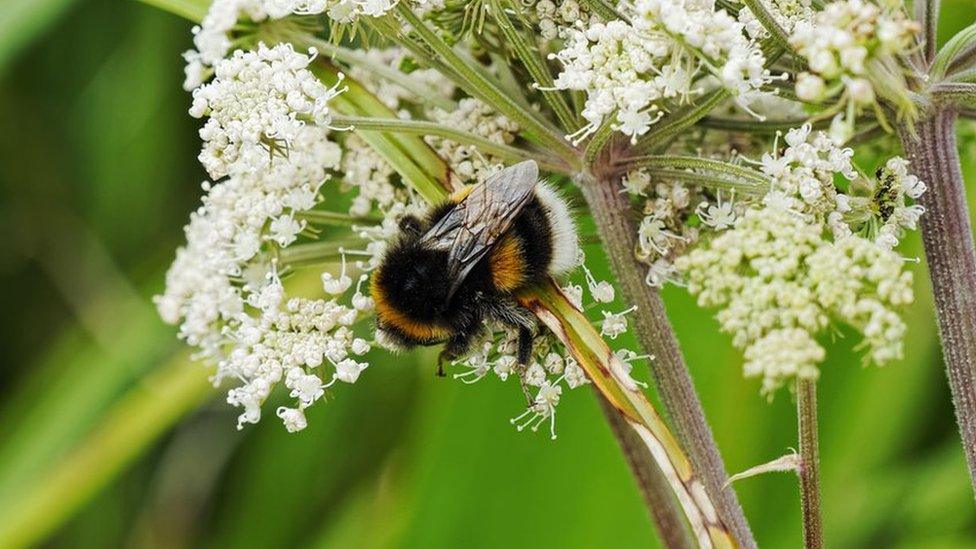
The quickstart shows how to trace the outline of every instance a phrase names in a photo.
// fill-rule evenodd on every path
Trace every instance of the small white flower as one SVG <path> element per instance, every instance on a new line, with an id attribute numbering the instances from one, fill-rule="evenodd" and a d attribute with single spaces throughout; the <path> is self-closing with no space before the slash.
<path id="1" fill-rule="evenodd" d="M 307 427 L 307 421 L 302 409 L 283 407 L 277 408 L 276 415 L 281 418 L 288 432 L 293 433 L 303 430 Z"/>
<path id="2" fill-rule="evenodd" d="M 706 202 L 701 202 L 695 211 L 704 224 L 717 230 L 723 230 L 731 227 L 735 220 L 736 216 L 732 201 L 723 202 L 720 193 L 717 198 L 717 202 L 713 205 Z"/>
<path id="3" fill-rule="evenodd" d="M 626 316 L 629 313 L 636 310 L 636 306 L 619 313 L 612 313 L 608 311 L 602 311 L 604 318 L 601 328 L 601 334 L 611 339 L 615 339 L 620 335 L 626 332 L 628 328 Z"/>
<path id="4" fill-rule="evenodd" d="M 362 371 L 366 369 L 367 365 L 366 363 L 360 363 L 350 358 L 347 358 L 336 364 L 336 379 L 345 383 L 353 384 L 357 381 Z"/>

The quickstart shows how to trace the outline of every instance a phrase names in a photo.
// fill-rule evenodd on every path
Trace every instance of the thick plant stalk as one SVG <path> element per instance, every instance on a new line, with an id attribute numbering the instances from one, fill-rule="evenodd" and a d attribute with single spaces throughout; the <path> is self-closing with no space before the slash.
<path id="1" fill-rule="evenodd" d="M 821 549 L 823 546 L 820 491 L 819 486 L 819 461 L 817 415 L 816 380 L 808 379 L 799 379 L 796 386 L 797 415 L 800 462 L 798 472 L 800 488 L 804 543 L 805 549 Z"/>
<path id="2" fill-rule="evenodd" d="M 676 438 L 640 387 L 630 376 L 627 368 L 608 346 L 590 320 L 569 299 L 552 280 L 531 292 L 519 296 L 520 303 L 533 312 L 542 323 L 562 342 L 584 370 L 594 386 L 643 443 L 644 447 L 660 469 L 682 510 L 698 545 L 703 548 L 740 546 L 726 520 L 716 512 L 716 501 L 706 489 L 702 479 Z"/>
<path id="3" fill-rule="evenodd" d="M 680 549 L 691 548 L 695 545 L 687 530 L 681 509 L 672 494 L 665 477 L 640 438 L 607 400 L 597 393 L 599 402 L 612 432 L 617 440 L 626 459 L 650 514 L 657 528 L 659 538 L 663 545 L 671 549 Z"/>
<path id="4" fill-rule="evenodd" d="M 957 114 L 950 108 L 942 107 L 929 114 L 916 124 L 916 134 L 905 128 L 900 129 L 900 137 L 915 172 L 929 188 L 919 199 L 926 210 L 921 220 L 921 230 L 935 301 L 940 336 L 956 415 L 972 481 L 976 490 L 976 253 L 959 160 L 954 125 Z"/>
<path id="5" fill-rule="evenodd" d="M 616 278 L 626 299 L 638 308 L 633 314 L 638 341 L 646 352 L 654 354 L 656 358 L 651 363 L 652 376 L 683 448 L 687 451 L 695 470 L 699 473 L 720 517 L 730 526 L 739 544 L 744 547 L 755 547 L 755 541 L 732 487 L 726 487 L 727 474 L 671 326 L 667 318 L 663 302 L 658 292 L 646 285 L 644 280 L 646 267 L 635 258 L 637 228 L 633 223 L 631 206 L 621 188 L 619 179 L 600 180 L 587 176 L 580 182 Z"/>

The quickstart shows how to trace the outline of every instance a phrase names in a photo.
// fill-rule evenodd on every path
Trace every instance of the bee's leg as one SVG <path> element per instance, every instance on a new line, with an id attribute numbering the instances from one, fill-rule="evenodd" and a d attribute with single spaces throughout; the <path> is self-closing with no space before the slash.
<path id="1" fill-rule="evenodd" d="M 517 358 L 518 364 L 518 371 L 520 386 L 529 406 L 533 404 L 534 400 L 524 380 L 526 370 L 531 357 L 534 337 L 531 330 L 525 326 L 519 326 Z"/>
<path id="2" fill-rule="evenodd" d="M 527 326 L 519 326 L 517 359 L 519 364 L 527 366 L 531 358 L 534 338 L 532 331 Z"/>
<path id="3" fill-rule="evenodd" d="M 445 377 L 444 366 L 445 362 L 451 362 L 465 355 L 470 348 L 471 342 L 478 333 L 459 333 L 451 337 L 446 343 L 438 358 L 438 364 L 437 377 Z"/>

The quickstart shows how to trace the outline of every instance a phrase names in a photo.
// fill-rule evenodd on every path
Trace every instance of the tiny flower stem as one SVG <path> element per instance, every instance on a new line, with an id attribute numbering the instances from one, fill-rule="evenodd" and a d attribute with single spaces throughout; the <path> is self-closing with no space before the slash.
<path id="1" fill-rule="evenodd" d="M 801 127 L 809 119 L 767 120 L 762 121 L 751 119 L 733 119 L 714 116 L 706 116 L 699 121 L 698 125 L 707 128 L 727 131 L 764 134 L 774 134 L 780 131 L 785 132 L 791 129 Z M 816 130 L 829 126 L 829 120 L 822 120 L 813 125 Z"/>
<path id="2" fill-rule="evenodd" d="M 655 360 L 651 362 L 651 371 L 664 406 L 672 420 L 677 435 L 688 454 L 695 471 L 699 474 L 720 518 L 728 525 L 740 546 L 755 547 L 755 542 L 733 488 L 725 486 L 728 477 L 673 331 L 666 314 L 663 301 L 658 293 L 644 282 L 646 267 L 635 258 L 636 234 L 631 205 L 621 190 L 620 179 L 598 180 L 588 175 L 580 176 L 580 182 L 618 283 L 628 302 L 638 307 L 633 314 L 638 340 L 644 351 L 655 355 Z"/>
<path id="3" fill-rule="evenodd" d="M 950 109 L 937 109 L 915 124 L 915 133 L 904 127 L 899 128 L 899 135 L 915 172 L 929 187 L 919 200 L 926 210 L 921 220 L 921 230 L 935 301 L 937 317 L 952 397 L 972 481 L 976 490 L 976 252 L 959 159 L 955 131 L 956 112 Z"/>
<path id="4" fill-rule="evenodd" d="M 781 47 L 787 51 L 795 53 L 789 41 L 789 36 L 785 29 L 776 21 L 774 14 L 770 11 L 762 0 L 742 0 L 743 4 L 748 7 L 755 17 L 770 34 L 773 40 Z"/>
<path id="5" fill-rule="evenodd" d="M 473 145 L 484 153 L 490 154 L 512 163 L 528 160 L 535 160 L 544 170 L 567 174 L 569 169 L 565 163 L 546 154 L 494 142 L 480 136 L 438 123 L 428 121 L 408 120 L 396 118 L 378 118 L 347 116 L 335 116 L 333 124 L 352 126 L 355 131 L 377 131 L 440 136 L 462 144 Z"/>
<path id="6" fill-rule="evenodd" d="M 537 46 L 529 43 L 524 34 L 517 29 L 505 10 L 510 9 L 518 16 L 520 6 L 509 0 L 491 0 L 493 15 L 496 22 L 522 64 L 542 90 L 541 94 L 552 109 L 565 131 L 572 131 L 577 124 L 577 117 L 571 110 L 560 92 L 552 89 L 554 82 L 546 62 Z"/>
<path id="7" fill-rule="evenodd" d="M 760 172 L 731 163 L 705 158 L 687 156 L 667 155 L 649 155 L 644 156 L 625 158 L 619 162 L 629 169 L 644 168 L 652 168 L 676 170 L 695 170 L 703 174 L 723 181 L 722 187 L 734 186 L 739 187 L 746 192 L 764 192 L 769 189 L 770 180 Z"/>
<path id="8" fill-rule="evenodd" d="M 957 102 L 963 105 L 976 106 L 976 83 L 962 82 L 944 82 L 933 85 L 930 91 L 933 97 L 938 101 L 942 103 L 953 102 Z"/>
<path id="9" fill-rule="evenodd" d="M 683 512 L 672 494 L 666 478 L 641 439 L 607 400 L 596 391 L 606 419 L 629 465 L 650 514 L 657 528 L 659 538 L 664 546 L 673 549 L 690 549 L 695 545 L 685 524 Z"/>
<path id="10" fill-rule="evenodd" d="M 294 244 L 280 251 L 279 260 L 283 266 L 301 267 L 329 262 L 339 259 L 341 255 L 340 250 L 345 247 L 353 247 L 362 245 L 362 241 L 352 241 L 344 242 L 332 240 L 300 244 Z"/>
<path id="11" fill-rule="evenodd" d="M 936 54 L 937 42 L 937 31 L 940 12 L 940 0 L 918 0 L 914 1 L 915 18 L 922 26 L 922 33 L 920 37 L 923 45 L 921 53 L 924 57 L 925 63 L 931 63 Z"/>
<path id="12" fill-rule="evenodd" d="M 629 20 L 613 7 L 613 5 L 605 0 L 584 0 L 584 2 L 590 9 L 594 13 L 604 20 L 609 22 L 617 19 L 629 22 Z"/>
<path id="13" fill-rule="evenodd" d="M 960 59 L 960 53 L 964 59 L 967 54 L 972 56 L 972 50 L 974 42 L 976 42 L 976 22 L 968 27 L 955 34 L 934 56 L 929 73 L 930 79 L 935 82 L 942 80 L 949 71 L 950 67 L 954 65 L 958 68 L 958 63 Z"/>
<path id="14" fill-rule="evenodd" d="M 304 45 L 313 46 L 322 53 L 348 65 L 368 70 L 378 76 L 398 85 L 413 94 L 416 99 L 432 106 L 446 110 L 452 110 L 457 107 L 456 103 L 435 90 L 393 67 L 375 61 L 367 55 L 359 51 L 347 49 L 322 39 L 303 36 L 299 41 Z"/>
<path id="15" fill-rule="evenodd" d="M 702 118 L 714 109 L 718 105 L 730 97 L 729 91 L 721 89 L 712 92 L 705 96 L 698 103 L 677 110 L 652 126 L 651 130 L 639 139 L 633 150 L 646 153 L 654 150 L 696 124 Z"/>
<path id="16" fill-rule="evenodd" d="M 356 217 L 345 213 L 323 210 L 307 210 L 309 211 L 296 212 L 295 216 L 299 219 L 303 219 L 312 224 L 350 227 L 356 225 L 372 225 L 379 224 L 383 219 L 377 215 L 371 214 L 365 217 Z"/>
<path id="17" fill-rule="evenodd" d="M 483 74 L 467 63 L 414 13 L 411 8 L 404 3 L 399 3 L 396 9 L 397 14 L 410 25 L 424 43 L 463 80 L 457 83 L 463 88 L 518 124 L 530 135 L 535 137 L 541 145 L 549 147 L 562 158 L 567 160 L 578 157 L 578 153 L 559 132 L 538 119 L 536 114 L 527 111 L 513 99 L 504 93 Z"/>
<path id="18" fill-rule="evenodd" d="M 805 549 L 819 549 L 823 547 L 821 514 L 820 510 L 821 502 L 819 484 L 819 463 L 816 388 L 816 379 L 799 379 L 796 384 L 796 391 L 800 463 L 798 471 L 800 488 L 804 543 Z"/>

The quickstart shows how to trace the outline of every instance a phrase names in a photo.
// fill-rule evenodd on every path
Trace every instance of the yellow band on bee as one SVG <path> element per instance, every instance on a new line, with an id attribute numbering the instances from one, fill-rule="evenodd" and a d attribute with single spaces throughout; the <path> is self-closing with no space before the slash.
<path id="1" fill-rule="evenodd" d="M 405 314 L 391 305 L 385 292 L 380 284 L 374 284 L 371 288 L 371 295 L 374 301 L 375 311 L 380 322 L 401 332 L 406 336 L 417 341 L 430 342 L 440 341 L 448 338 L 451 333 L 448 329 L 437 325 L 425 324 L 411 319 Z"/>

